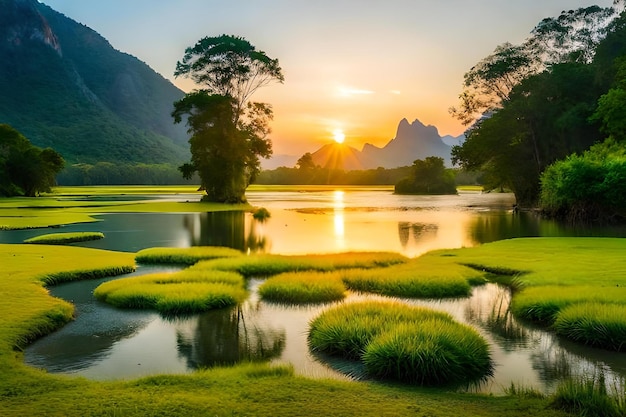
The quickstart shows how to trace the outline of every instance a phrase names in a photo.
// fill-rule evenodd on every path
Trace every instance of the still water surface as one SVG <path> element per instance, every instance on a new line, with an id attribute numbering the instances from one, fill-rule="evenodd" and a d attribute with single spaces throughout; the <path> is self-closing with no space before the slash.
<path id="1" fill-rule="evenodd" d="M 546 236 L 626 236 L 626 230 L 619 228 L 593 229 L 575 228 L 540 219 L 531 213 L 512 213 L 513 196 L 506 194 L 461 193 L 457 196 L 396 196 L 387 191 L 363 188 L 306 192 L 252 192 L 247 195 L 252 204 L 268 208 L 272 216 L 265 224 L 254 221 L 248 213 L 102 214 L 98 223 L 67 226 L 62 231 L 103 231 L 106 239 L 80 244 L 85 246 L 134 252 L 147 247 L 162 246 L 224 245 L 250 252 L 265 252 L 289 254 L 338 252 L 352 250 L 386 250 L 416 256 L 433 249 L 463 247 L 513 237 Z M 312 377 L 361 378 L 362 372 L 352 364 L 313 356 L 306 345 L 308 322 L 329 306 L 288 307 L 258 300 L 256 289 L 261 281 L 253 279 L 249 282 L 250 298 L 240 306 L 177 319 L 165 319 L 155 312 L 119 310 L 94 300 L 91 291 L 108 278 L 60 285 L 50 289 L 52 294 L 76 304 L 76 319 L 60 330 L 32 344 L 25 352 L 26 363 L 54 372 L 78 374 L 95 379 L 129 378 L 158 373 L 187 373 L 196 369 L 251 360 L 267 360 L 278 363 L 292 363 L 297 373 Z M 508 312 L 509 290 L 494 284 L 474 288 L 471 298 L 449 300 L 402 300 L 410 304 L 425 305 L 450 312 L 457 320 L 472 325 L 489 341 L 496 366 L 494 377 L 472 390 L 497 393 L 514 383 L 548 392 L 565 376 L 603 371 L 608 377 L 626 374 L 626 355 L 588 348 L 567 342 L 543 330 L 518 323 Z M 0 231 L 0 243 L 18 243 L 43 231 Z M 135 275 L 171 269 L 159 267 L 140 266 Z M 351 294 L 345 302 L 382 297 Z"/>

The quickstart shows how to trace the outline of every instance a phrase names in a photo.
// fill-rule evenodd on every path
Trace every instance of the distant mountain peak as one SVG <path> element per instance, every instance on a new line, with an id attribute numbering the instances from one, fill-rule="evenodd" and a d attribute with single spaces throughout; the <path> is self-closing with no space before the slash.
<path id="1" fill-rule="evenodd" d="M 35 0 L 0 0 L 0 8 L 2 11 L 2 16 L 0 16 L 0 42 L 4 42 L 17 48 L 27 45 L 29 41 L 40 42 L 53 49 L 60 55 L 61 53 L 61 46 L 56 36 L 45 18 L 39 11 L 37 7 L 39 3 Z"/>

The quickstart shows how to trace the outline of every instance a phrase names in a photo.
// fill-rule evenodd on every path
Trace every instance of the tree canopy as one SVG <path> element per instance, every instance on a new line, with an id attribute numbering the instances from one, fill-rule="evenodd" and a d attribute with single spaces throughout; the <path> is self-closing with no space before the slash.
<path id="1" fill-rule="evenodd" d="M 193 91 L 175 103 L 173 115 L 176 123 L 181 123 L 185 117 L 191 136 L 189 140 L 192 157 L 190 162 L 180 167 L 184 177 L 189 178 L 197 171 L 201 180 L 201 188 L 206 191 L 208 200 L 218 202 L 237 203 L 245 201 L 245 190 L 260 172 L 259 157 L 267 158 L 272 154 L 269 123 L 273 116 L 272 110 L 269 104 L 249 101 L 250 96 L 259 88 L 274 81 L 283 83 L 284 79 L 278 60 L 269 58 L 264 52 L 258 50 L 243 38 L 227 35 L 216 37 L 206 37 L 197 42 L 194 47 L 187 48 L 183 59 L 177 63 L 175 75 L 189 77 L 204 88 Z"/>
<path id="2" fill-rule="evenodd" d="M 453 171 L 445 168 L 443 158 L 431 156 L 421 160 L 415 160 L 411 168 L 411 174 L 407 177 L 398 182 L 395 186 L 395 194 L 457 194 L 455 179 L 455 175 Z"/>
<path id="3" fill-rule="evenodd" d="M 0 124 L 0 195 L 7 196 L 13 196 L 20 195 L 32 197 L 42 192 L 49 192 L 55 184 L 55 175 L 64 168 L 64 161 L 60 154 L 50 148 L 42 149 L 31 144 L 27 138 L 7 124 Z"/>
<path id="4" fill-rule="evenodd" d="M 507 44 L 472 68 L 465 76 L 466 87 L 461 96 L 464 104 L 456 115 L 471 126 L 466 133 L 467 141 L 452 150 L 453 162 L 468 170 L 483 172 L 487 188 L 507 188 L 514 192 L 519 206 L 532 206 L 538 203 L 541 189 L 540 178 L 548 166 L 573 154 L 582 152 L 604 139 L 603 132 L 616 136 L 623 135 L 626 118 L 623 114 L 624 88 L 619 82 L 620 56 L 626 54 L 626 27 L 623 15 L 618 17 L 615 9 L 603 9 L 595 6 L 566 12 L 554 19 L 544 19 L 534 30 L 530 38 L 520 46 Z"/>

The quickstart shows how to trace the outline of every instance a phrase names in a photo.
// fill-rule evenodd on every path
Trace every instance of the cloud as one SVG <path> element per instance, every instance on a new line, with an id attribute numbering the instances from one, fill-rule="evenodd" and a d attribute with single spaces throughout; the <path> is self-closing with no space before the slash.
<path id="1" fill-rule="evenodd" d="M 341 97 L 350 97 L 360 95 L 370 95 L 375 93 L 375 92 L 371 90 L 361 89 L 343 86 L 339 87 L 338 88 L 338 95 Z"/>

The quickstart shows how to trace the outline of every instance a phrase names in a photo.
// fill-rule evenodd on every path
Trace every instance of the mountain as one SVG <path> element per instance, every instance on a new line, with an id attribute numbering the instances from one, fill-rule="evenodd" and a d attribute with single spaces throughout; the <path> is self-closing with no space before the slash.
<path id="1" fill-rule="evenodd" d="M 311 154 L 315 164 L 323 167 L 348 170 L 374 169 L 379 167 L 388 168 L 393 168 L 412 165 L 416 159 L 424 159 L 429 156 L 438 156 L 443 158 L 446 166 L 451 166 L 451 145 L 460 144 L 464 141 L 464 136 L 455 137 L 449 136 L 441 137 L 436 127 L 423 125 L 418 119 L 409 124 L 408 119 L 402 119 L 399 124 L 395 138 L 391 140 L 382 148 L 366 143 L 361 151 L 343 144 L 328 144 Z"/>
<path id="2" fill-rule="evenodd" d="M 344 144 L 336 143 L 332 143 L 323 146 L 312 154 L 312 158 L 314 163 L 324 168 L 350 170 L 357 170 L 364 169 L 363 165 L 361 152 L 354 148 Z"/>
<path id="3" fill-rule="evenodd" d="M 41 147 L 52 147 L 63 155 L 69 163 L 108 161 L 112 162 L 179 163 L 188 159 L 186 126 L 174 124 L 170 114 L 173 108 L 173 102 L 181 98 L 184 93 L 141 61 L 112 47 L 107 40 L 91 29 L 72 20 L 35 0 L 0 0 L 0 118 L 0 122 L 9 124 L 22 133 L 34 144 Z"/>

